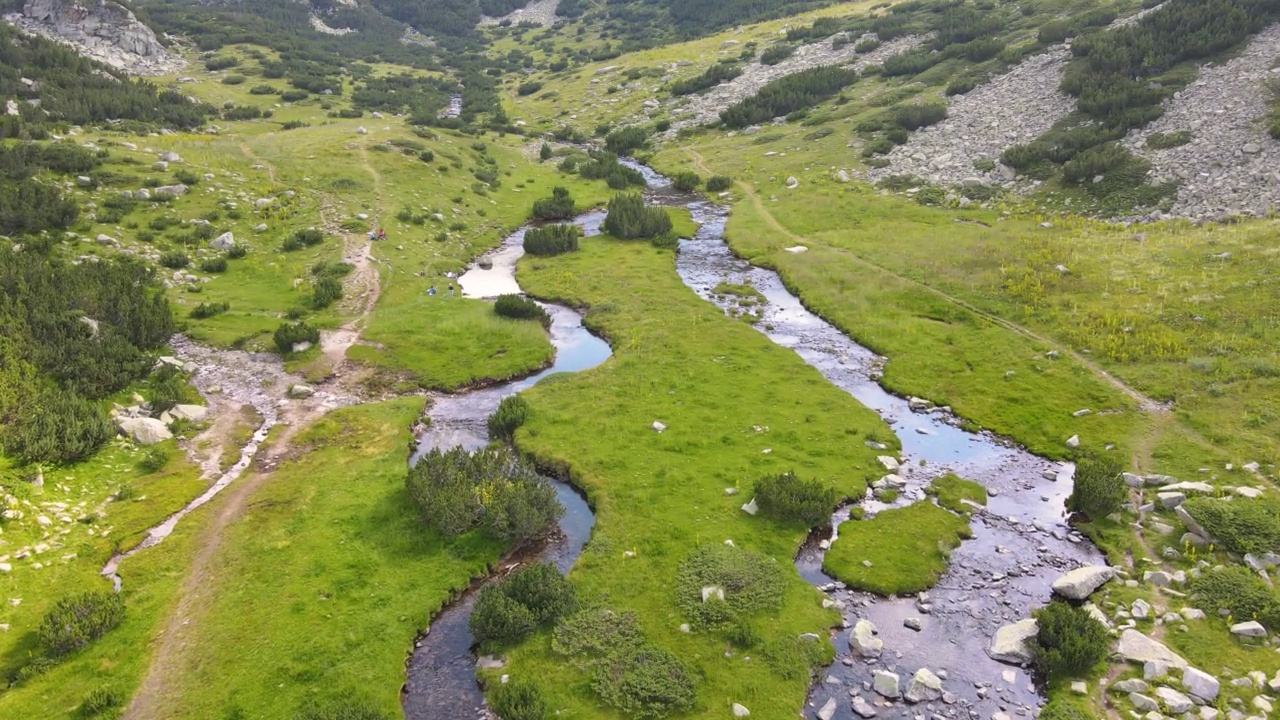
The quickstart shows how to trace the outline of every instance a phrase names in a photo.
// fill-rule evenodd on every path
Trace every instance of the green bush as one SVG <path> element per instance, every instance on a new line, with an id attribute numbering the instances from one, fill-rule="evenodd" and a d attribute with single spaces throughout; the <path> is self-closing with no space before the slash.
<path id="1" fill-rule="evenodd" d="M 775 674 L 784 679 L 790 680 L 809 679 L 817 669 L 829 664 L 833 655 L 831 645 L 827 642 L 795 636 L 783 636 L 766 645 L 760 653 Z"/>
<path id="2" fill-rule="evenodd" d="M 548 481 L 537 474 L 533 468 L 506 449 L 494 447 L 471 453 L 459 447 L 446 451 L 433 450 L 423 457 L 407 474 L 406 485 L 429 527 L 446 536 L 455 536 L 479 527 L 489 534 L 510 544 L 517 544 L 545 534 L 564 511 Z"/>
<path id="3" fill-rule="evenodd" d="M 96 717 L 119 706 L 122 698 L 113 690 L 109 688 L 96 688 L 88 693 L 78 709 L 78 716 L 85 718 Z"/>
<path id="4" fill-rule="evenodd" d="M 229 249 L 227 253 L 227 259 L 240 259 L 248 255 L 248 250 L 243 246 L 238 245 Z"/>
<path id="5" fill-rule="evenodd" d="M 780 607 L 785 586 L 785 577 L 777 562 L 761 554 L 725 545 L 707 545 L 695 549 L 680 565 L 676 582 L 677 604 L 694 627 L 715 627 L 724 625 L 753 612 L 775 610 Z M 703 602 L 702 588 L 714 585 L 724 590 L 724 600 L 711 599 Z"/>
<path id="6" fill-rule="evenodd" d="M 480 592 L 469 620 L 469 626 L 476 644 L 483 649 L 491 649 L 504 645 L 516 644 L 538 627 L 554 622 L 572 612 L 577 607 L 573 587 L 552 564 L 538 563 L 521 567 L 503 579 L 486 585 Z"/>
<path id="7" fill-rule="evenodd" d="M 837 491 L 817 481 L 801 479 L 791 472 L 767 476 L 757 480 L 754 487 L 755 499 L 762 515 L 789 522 L 799 522 L 809 528 L 826 524 L 830 518 L 830 514 L 837 501 Z"/>
<path id="8" fill-rule="evenodd" d="M 1197 497 L 1187 500 L 1183 507 L 1223 549 L 1239 554 L 1252 553 L 1280 552 L 1280 500 L 1268 497 L 1255 499 L 1235 498 L 1230 500 L 1207 497 Z"/>
<path id="9" fill-rule="evenodd" d="M 296 89 L 293 89 L 282 92 L 281 96 L 281 101 L 288 103 L 297 102 L 305 100 L 309 97 L 309 93 L 305 90 Z"/>
<path id="10" fill-rule="evenodd" d="M 185 376 L 174 366 L 167 364 L 163 364 L 150 375 L 147 380 L 152 415 L 157 417 L 185 400 L 187 396 L 187 384 Z"/>
<path id="11" fill-rule="evenodd" d="M 643 720 L 656 720 L 691 710 L 696 702 L 696 688 L 692 672 L 678 657 L 660 648 L 646 645 L 624 653 L 618 653 L 596 667 L 592 675 L 591 687 L 605 704 L 618 710 L 628 717 Z"/>
<path id="12" fill-rule="evenodd" d="M 627 155 L 633 150 L 642 147 L 649 137 L 649 131 L 640 126 L 628 126 L 609 132 L 605 137 L 605 144 L 608 151 L 617 155 Z"/>
<path id="13" fill-rule="evenodd" d="M 516 319 L 528 319 L 537 320 L 545 326 L 550 326 L 551 318 L 545 309 L 536 302 L 515 294 L 506 294 L 498 297 L 495 302 L 494 307 L 496 313 L 501 316 Z"/>
<path id="14" fill-rule="evenodd" d="M 760 63 L 764 65 L 776 65 L 793 55 L 797 47 L 790 44 L 778 44 L 765 49 L 761 54 L 760 59 Z"/>
<path id="15" fill-rule="evenodd" d="M 1122 468 L 1116 460 L 1107 456 L 1087 456 L 1077 460 L 1073 490 L 1067 501 L 1067 508 L 1069 512 L 1083 515 L 1088 521 L 1101 519 L 1119 510 L 1127 495 L 1126 487 L 1122 479 Z"/>
<path id="16" fill-rule="evenodd" d="M 318 343 L 320 339 L 320 334 L 318 329 L 304 322 L 282 323 L 273 334 L 274 343 L 281 354 L 291 354 L 293 345 L 304 342 Z"/>
<path id="17" fill-rule="evenodd" d="M 74 393 L 55 389 L 45 389 L 31 399 L 31 403 L 15 410 L 16 421 L 0 432 L 0 448 L 23 463 L 43 463 L 62 464 L 71 463 L 88 457 L 117 434 L 116 427 L 98 405 Z"/>
<path id="18" fill-rule="evenodd" d="M 172 269 L 179 269 L 186 268 L 190 263 L 190 258 L 186 254 L 179 251 L 172 251 L 163 254 L 160 258 L 159 261 L 162 266 Z"/>
<path id="19" fill-rule="evenodd" d="M 684 192 L 691 192 L 698 189 L 702 184 L 702 179 L 697 173 L 688 171 L 681 171 L 672 176 L 673 187 L 678 190 Z"/>
<path id="20" fill-rule="evenodd" d="M 548 143 L 544 142 L 541 146 L 539 152 L 540 160 L 544 161 L 550 159 L 553 155 L 553 151 L 551 147 Z"/>
<path id="21" fill-rule="evenodd" d="M 512 441 L 515 430 L 527 421 L 529 406 L 522 396 L 515 394 L 503 398 L 494 412 L 486 421 L 490 439 Z"/>
<path id="22" fill-rule="evenodd" d="M 328 275 L 319 277 L 315 283 L 311 303 L 312 309 L 323 309 L 340 299 L 343 295 L 343 286 L 340 280 Z"/>
<path id="23" fill-rule="evenodd" d="M 576 251 L 579 246 L 579 229 L 573 224 L 554 224 L 540 227 L 533 227 L 526 230 L 522 246 L 527 254 L 539 256 L 551 256 Z"/>
<path id="24" fill-rule="evenodd" d="M 947 117 L 947 106 L 942 103 L 913 103 L 895 108 L 895 122 L 903 129 L 910 131 L 936 124 Z"/>
<path id="25" fill-rule="evenodd" d="M 137 467 L 144 472 L 149 473 L 153 473 L 158 471 L 166 466 L 170 459 L 170 455 L 168 451 L 158 447 L 154 447 L 144 451 L 142 458 L 137 462 Z"/>
<path id="26" fill-rule="evenodd" d="M 535 201 L 532 211 L 533 217 L 544 220 L 561 220 L 571 218 L 575 213 L 575 204 L 573 199 L 566 188 L 557 186 L 553 188 L 551 198 L 543 198 Z"/>
<path id="27" fill-rule="evenodd" d="M 865 54 L 873 51 L 880 47 L 881 42 L 873 37 L 860 41 L 854 45 L 854 51 L 858 54 Z"/>
<path id="28" fill-rule="evenodd" d="M 495 685 L 486 695 L 490 708 L 503 720 L 547 720 L 551 713 L 549 706 L 536 685 L 523 679 L 514 678 L 506 682 Z"/>
<path id="29" fill-rule="evenodd" d="M 971 76 L 963 76 L 953 79 L 947 86 L 944 93 L 948 96 L 961 95 L 974 89 L 978 85 L 978 80 Z"/>
<path id="30" fill-rule="evenodd" d="M 248 92 L 252 95 L 268 95 L 277 94 L 280 92 L 275 87 L 265 84 L 252 87 Z"/>
<path id="31" fill-rule="evenodd" d="M 247 78 L 243 75 L 233 74 L 222 78 L 221 83 L 227 85 L 239 85 L 244 83 Z"/>
<path id="32" fill-rule="evenodd" d="M 1049 678 L 1076 677 L 1084 676 L 1107 656 L 1110 640 L 1108 630 L 1085 610 L 1055 599 L 1047 606 L 1033 613 L 1039 628 L 1033 652 L 1035 665 L 1042 674 Z"/>
<path id="33" fill-rule="evenodd" d="M 1054 696 L 1041 710 L 1038 720 L 1096 720 L 1093 716 L 1075 703 L 1061 696 Z"/>
<path id="34" fill-rule="evenodd" d="M 227 56 L 215 56 L 206 59 L 204 63 L 207 69 L 212 72 L 225 69 L 239 65 L 238 58 Z"/>
<path id="35" fill-rule="evenodd" d="M 228 267 L 228 262 L 225 257 L 207 258 L 201 262 L 200 268 L 202 272 L 211 273 L 221 273 L 226 271 Z"/>
<path id="36" fill-rule="evenodd" d="M 124 616 L 124 603 L 120 595 L 107 591 L 83 593 L 60 599 L 44 617 L 37 630 L 38 643 L 53 657 L 63 656 L 86 647 L 100 637 L 120 624 Z"/>
<path id="37" fill-rule="evenodd" d="M 721 175 L 712 175 L 706 182 L 706 190 L 713 192 L 719 192 L 730 189 L 733 184 L 732 177 Z"/>
<path id="38" fill-rule="evenodd" d="M 1198 599 L 1199 606 L 1210 611 L 1227 610 L 1235 623 L 1254 619 L 1273 632 L 1280 631 L 1280 597 L 1274 588 L 1248 569 L 1238 566 L 1229 566 L 1205 572 L 1192 579 L 1189 586 L 1192 595 Z"/>
<path id="39" fill-rule="evenodd" d="M 555 628 L 552 640 L 552 650 L 568 657 L 577 667 L 587 668 L 618 653 L 638 648 L 644 644 L 644 637 L 634 613 L 628 612 L 622 613 L 606 608 L 592 608 L 582 610 L 563 619 Z"/>
<path id="40" fill-rule="evenodd" d="M 666 210 L 660 207 L 646 207 L 642 196 L 638 194 L 618 194 L 609 202 L 607 216 L 601 228 L 606 232 L 620 239 L 651 238 L 671 232 L 673 227 L 671 219 Z"/>
<path id="41" fill-rule="evenodd" d="M 218 303 L 201 303 L 191 310 L 189 316 L 194 319 L 207 319 L 224 313 L 229 310 L 229 303 L 224 302 Z"/>

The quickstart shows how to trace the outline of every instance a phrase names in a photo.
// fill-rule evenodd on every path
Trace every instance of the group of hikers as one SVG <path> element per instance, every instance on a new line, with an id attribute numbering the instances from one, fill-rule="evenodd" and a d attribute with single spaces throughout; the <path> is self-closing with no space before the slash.
<path id="1" fill-rule="evenodd" d="M 368 237 L 371 241 L 384 240 L 388 237 L 385 229 L 377 228 L 369 231 Z M 447 287 L 449 296 L 453 298 L 455 291 L 454 282 L 451 280 L 457 276 L 451 272 L 447 272 L 445 276 L 451 279 Z M 433 285 L 428 288 L 427 293 L 430 296 L 434 296 L 440 291 Z"/>
<path id="2" fill-rule="evenodd" d="M 387 237 L 386 230 L 379 228 L 374 230 L 370 230 L 368 234 L 368 238 L 372 241 L 379 240 L 385 240 Z"/>

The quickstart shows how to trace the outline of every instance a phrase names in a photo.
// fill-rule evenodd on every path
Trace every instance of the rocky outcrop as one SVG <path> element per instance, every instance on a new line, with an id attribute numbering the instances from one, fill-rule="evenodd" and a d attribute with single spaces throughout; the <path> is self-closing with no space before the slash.
<path id="1" fill-rule="evenodd" d="M 965 94 L 948 98 L 948 119 L 913 133 L 907 143 L 893 149 L 886 157 L 890 164 L 886 167 L 869 171 L 866 179 L 875 182 L 891 175 L 916 175 L 934 184 L 952 185 L 974 180 L 986 184 L 1014 187 L 1014 176 L 1008 169 L 999 167 L 984 171 L 974 166 L 977 161 L 997 162 L 1005 148 L 1033 141 L 1074 109 L 1076 101 L 1060 91 L 1059 86 L 1070 51 L 1064 46 L 1059 45 L 1021 62 L 1007 73 L 991 79 Z"/>
<path id="2" fill-rule="evenodd" d="M 1200 68 L 1198 78 L 1165 102 L 1163 116 L 1126 137 L 1123 144 L 1152 163 L 1151 181 L 1181 181 L 1173 211 L 1175 215 L 1212 219 L 1235 214 L 1264 215 L 1280 202 L 1280 143 L 1268 135 L 1266 125 L 1258 120 L 1268 112 L 1273 96 L 1266 82 L 1280 82 L 1280 72 L 1271 67 L 1280 48 L 1280 23 L 1257 34 L 1240 55 L 1222 64 L 1206 64 Z M 1168 134 L 1189 131 L 1191 140 L 1182 146 L 1164 149 L 1147 148 L 1147 138 L 1156 133 Z"/>
<path id="3" fill-rule="evenodd" d="M 534 23 L 544 26 L 550 26 L 557 21 L 556 10 L 560 0 L 535 0 L 523 8 L 519 8 L 504 16 L 498 17 L 482 16 L 479 25 L 496 25 L 504 21 L 508 21 L 512 24 L 527 23 Z"/>
<path id="4" fill-rule="evenodd" d="M 185 64 L 179 57 L 168 52 L 151 29 L 142 23 L 127 8 L 108 0 L 27 0 L 21 14 L 7 15 L 6 19 L 21 29 L 46 36 L 70 45 L 83 55 L 120 69 L 139 75 L 157 75 L 175 72 Z"/>

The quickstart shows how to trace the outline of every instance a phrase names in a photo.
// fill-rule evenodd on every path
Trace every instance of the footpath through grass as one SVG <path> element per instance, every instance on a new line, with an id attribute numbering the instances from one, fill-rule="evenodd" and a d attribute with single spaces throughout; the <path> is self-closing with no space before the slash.
<path id="1" fill-rule="evenodd" d="M 809 680 L 802 667 L 780 667 L 761 649 L 791 641 L 804 632 L 822 633 L 837 617 L 821 607 L 821 595 L 801 580 L 790 563 L 807 529 L 748 515 L 740 509 L 758 476 L 794 470 L 801 477 L 827 483 L 841 494 L 860 498 L 879 467 L 864 440 L 871 433 L 892 436 L 877 416 L 834 387 L 795 355 L 688 291 L 675 273 L 673 254 L 644 242 L 586 238 L 577 252 L 549 259 L 524 258 L 517 275 L 531 295 L 587 307 L 586 325 L 610 339 L 616 353 L 607 363 L 587 372 L 542 383 L 526 393 L 532 415 L 516 437 L 520 449 L 566 471 L 586 493 L 598 516 L 593 538 L 571 575 L 583 599 L 635 612 L 647 638 L 692 665 L 699 680 L 696 716 L 723 717 L 733 702 L 745 704 L 759 718 L 793 718 L 804 699 Z M 682 633 L 676 594 L 677 568 L 696 546 L 731 541 L 737 548 L 761 552 L 785 567 L 786 585 L 782 610 L 749 618 L 758 642 L 756 651 L 735 643 L 727 657 L 723 632 Z M 510 653 L 509 674 L 536 682 L 552 707 L 575 717 L 616 717 L 600 707 L 588 686 L 589 676 L 552 652 L 546 631 Z M 667 426 L 660 434 L 651 427 L 656 420 Z"/>

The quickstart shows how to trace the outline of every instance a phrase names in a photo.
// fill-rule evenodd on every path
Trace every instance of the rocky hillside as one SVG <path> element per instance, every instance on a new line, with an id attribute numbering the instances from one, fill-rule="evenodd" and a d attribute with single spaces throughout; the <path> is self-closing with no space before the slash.
<path id="1" fill-rule="evenodd" d="M 71 45 L 84 55 L 112 66 L 140 75 L 159 75 L 175 72 L 183 66 L 182 60 L 167 51 L 150 28 L 139 21 L 131 11 L 109 0 L 27 0 L 21 14 L 6 15 L 5 20 L 26 31 L 36 33 Z"/>

